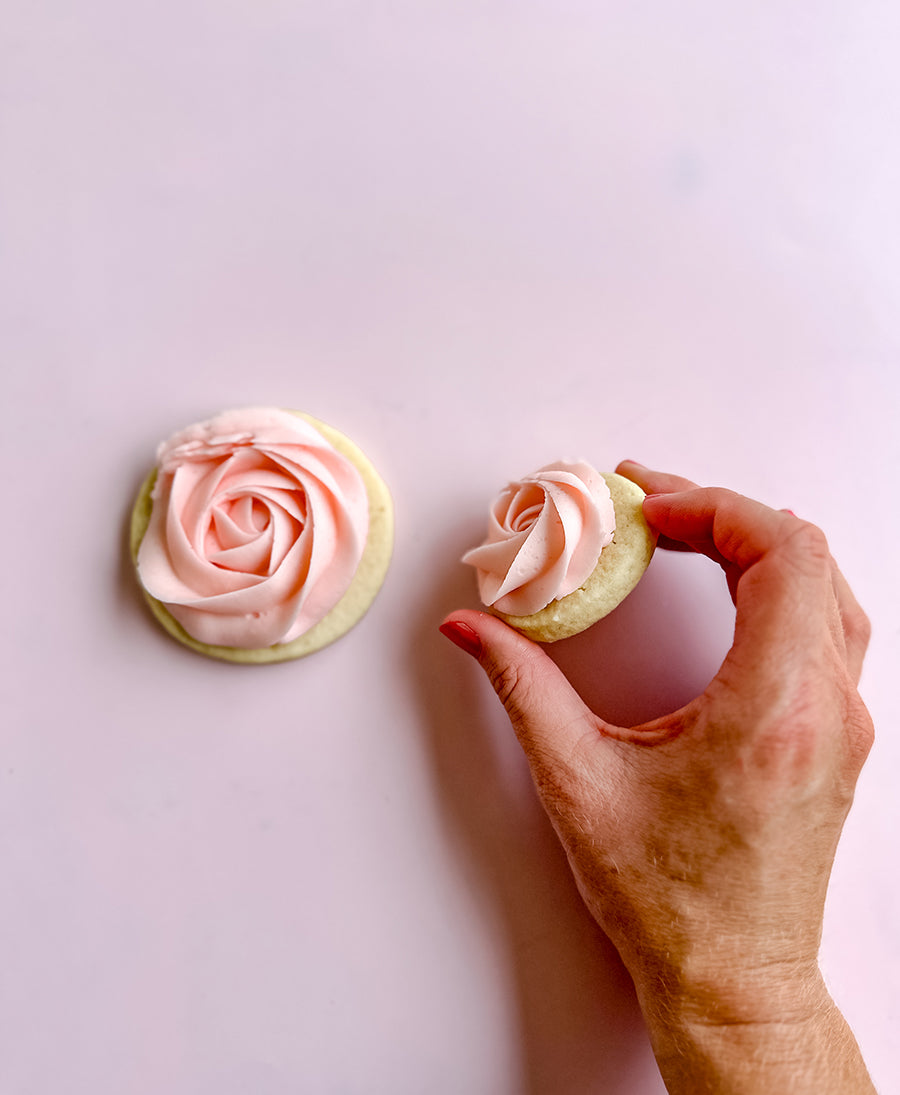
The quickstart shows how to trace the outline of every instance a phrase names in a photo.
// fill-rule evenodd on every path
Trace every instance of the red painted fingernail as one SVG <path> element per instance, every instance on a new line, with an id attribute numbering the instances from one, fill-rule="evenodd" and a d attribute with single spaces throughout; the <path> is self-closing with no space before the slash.
<path id="1" fill-rule="evenodd" d="M 640 462 L 630 458 L 626 458 L 623 462 L 632 464 L 637 467 L 646 468 L 646 465 Z"/>
<path id="2" fill-rule="evenodd" d="M 439 626 L 440 632 L 457 646 L 465 652 L 476 658 L 480 656 L 482 649 L 481 640 L 473 628 L 467 624 L 459 621 L 447 621 Z"/>

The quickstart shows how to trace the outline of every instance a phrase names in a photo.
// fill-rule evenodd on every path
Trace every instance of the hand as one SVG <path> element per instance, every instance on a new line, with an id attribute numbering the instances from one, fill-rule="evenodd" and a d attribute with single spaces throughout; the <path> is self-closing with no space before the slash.
<path id="1" fill-rule="evenodd" d="M 543 649 L 483 612 L 455 612 L 441 625 L 446 634 L 477 657 L 504 704 L 530 765 L 540 798 L 564 847 L 586 905 L 614 943 L 633 977 L 663 1073 L 678 1091 L 678 1070 L 691 1058 L 686 1091 L 733 1089 L 702 1085 L 689 1047 L 702 1040 L 708 1057 L 711 1032 L 765 1030 L 770 1047 L 777 1030 L 811 1029 L 825 1017 L 843 1027 L 819 975 L 817 960 L 826 888 L 838 839 L 873 735 L 871 720 L 856 690 L 870 628 L 817 527 L 723 489 L 699 489 L 693 483 L 626 463 L 618 469 L 649 492 L 643 511 L 665 546 L 698 551 L 722 565 L 736 606 L 735 641 L 719 672 L 702 695 L 672 714 L 632 728 L 610 725 L 590 712 Z M 832 1090 L 813 1076 L 809 1090 Z"/>

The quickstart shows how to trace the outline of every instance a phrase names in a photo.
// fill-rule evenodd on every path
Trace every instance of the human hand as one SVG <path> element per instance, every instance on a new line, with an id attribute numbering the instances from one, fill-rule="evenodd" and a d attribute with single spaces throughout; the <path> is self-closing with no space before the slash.
<path id="1" fill-rule="evenodd" d="M 817 527 L 723 489 L 699 489 L 691 482 L 626 463 L 617 468 L 649 493 L 643 511 L 664 546 L 695 550 L 720 563 L 737 607 L 733 647 L 707 690 L 680 710 L 637 727 L 615 727 L 591 713 L 544 651 L 488 614 L 455 612 L 442 625 L 444 633 L 477 657 L 504 704 L 529 762 L 538 793 L 564 847 L 585 903 L 618 949 L 633 979 L 667 1083 L 693 1030 L 765 1030 L 806 1025 L 833 1008 L 822 983 L 817 961 L 826 888 L 838 839 L 874 732 L 857 688 L 870 628 Z M 703 1091 L 693 1070 L 690 1090 Z"/>

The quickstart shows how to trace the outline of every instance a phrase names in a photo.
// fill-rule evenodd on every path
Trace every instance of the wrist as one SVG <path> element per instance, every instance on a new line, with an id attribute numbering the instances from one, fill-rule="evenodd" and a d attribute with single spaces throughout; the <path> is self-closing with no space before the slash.
<path id="1" fill-rule="evenodd" d="M 806 969 L 742 971 L 739 980 L 730 975 L 717 982 L 676 986 L 666 977 L 637 987 L 656 1060 L 671 1095 L 729 1094 L 762 1095 L 777 1090 L 789 1090 L 796 1095 L 868 1095 L 875 1092 L 852 1033 L 828 992 L 816 963 Z"/>
<path id="2" fill-rule="evenodd" d="M 736 962 L 726 968 L 705 970 L 702 975 L 694 971 L 688 976 L 681 970 L 662 966 L 635 982 L 644 1015 L 649 1025 L 682 1028 L 782 1023 L 793 1024 L 808 1022 L 833 1005 L 816 959 L 754 967 Z"/>

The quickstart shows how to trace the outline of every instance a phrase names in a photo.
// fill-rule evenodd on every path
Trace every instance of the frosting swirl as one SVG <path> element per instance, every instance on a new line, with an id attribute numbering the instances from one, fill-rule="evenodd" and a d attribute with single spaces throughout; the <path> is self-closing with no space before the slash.
<path id="1" fill-rule="evenodd" d="M 602 475 L 584 461 L 557 461 L 520 480 L 509 483 L 490 507 L 486 541 L 465 554 L 462 561 L 476 568 L 479 591 L 483 603 L 508 615 L 527 616 L 581 587 L 595 569 L 602 549 L 612 541 L 615 528 L 615 511 L 608 486 Z"/>
<path id="2" fill-rule="evenodd" d="M 349 587 L 366 545 L 369 515 L 367 491 L 358 469 L 302 417 L 272 407 L 231 410 L 179 432 L 159 446 L 151 516 L 137 555 L 137 573 L 146 591 L 163 605 L 191 637 L 206 644 L 255 650 L 298 638 L 331 611 Z"/>

